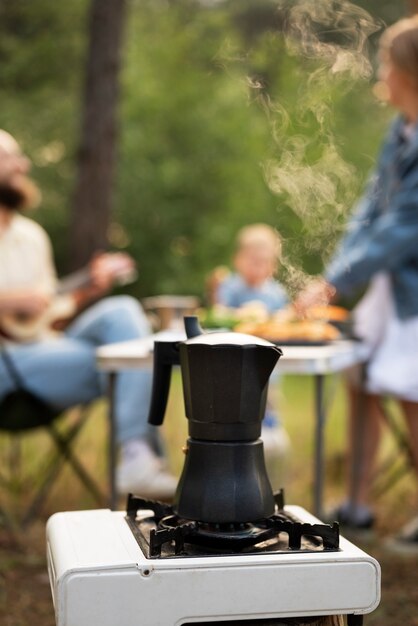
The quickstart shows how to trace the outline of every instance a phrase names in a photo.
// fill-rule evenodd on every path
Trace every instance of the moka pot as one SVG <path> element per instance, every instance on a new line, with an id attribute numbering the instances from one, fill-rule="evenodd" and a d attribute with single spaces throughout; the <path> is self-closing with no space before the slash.
<path id="1" fill-rule="evenodd" d="M 273 514 L 275 505 L 271 486 L 266 471 L 263 446 L 260 436 L 265 409 L 269 377 L 282 353 L 278 347 L 260 338 L 233 332 L 202 333 L 196 318 L 185 318 L 187 340 L 180 342 L 154 342 L 154 378 L 149 423 L 159 426 L 163 422 L 169 390 L 172 364 L 180 364 L 189 437 L 187 441 L 185 461 L 174 499 L 173 508 L 180 517 L 210 523 L 240 523 L 258 520 Z"/>

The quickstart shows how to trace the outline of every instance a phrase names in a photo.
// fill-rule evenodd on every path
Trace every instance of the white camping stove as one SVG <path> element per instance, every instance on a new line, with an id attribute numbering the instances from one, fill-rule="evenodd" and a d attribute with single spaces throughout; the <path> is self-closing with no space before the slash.
<path id="1" fill-rule="evenodd" d="M 230 623 L 238 620 L 240 625 L 269 626 L 280 622 L 280 618 L 348 614 L 348 624 L 362 624 L 362 614 L 373 611 L 380 600 L 380 568 L 378 562 L 339 535 L 338 524 L 326 526 L 299 506 L 277 506 L 274 515 L 258 524 L 210 525 L 176 519 L 170 506 L 154 503 L 129 496 L 127 513 L 104 510 L 57 513 L 47 523 L 48 568 L 58 626 L 167 626 Z"/>

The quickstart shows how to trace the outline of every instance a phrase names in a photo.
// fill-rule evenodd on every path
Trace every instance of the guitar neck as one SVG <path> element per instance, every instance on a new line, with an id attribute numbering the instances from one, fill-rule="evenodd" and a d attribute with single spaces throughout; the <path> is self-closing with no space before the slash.
<path id="1" fill-rule="evenodd" d="M 88 286 L 91 282 L 91 277 L 89 268 L 83 268 L 59 280 L 56 291 L 56 295 L 64 295 L 81 288 Z"/>

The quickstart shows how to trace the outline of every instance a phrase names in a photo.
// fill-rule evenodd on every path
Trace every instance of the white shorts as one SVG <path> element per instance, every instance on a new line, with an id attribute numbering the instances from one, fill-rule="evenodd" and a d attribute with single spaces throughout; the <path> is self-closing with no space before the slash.
<path id="1" fill-rule="evenodd" d="M 369 349 L 369 365 L 367 370 L 366 389 L 371 393 L 392 395 L 401 399 L 418 402 L 418 316 L 401 321 L 396 314 L 390 279 L 386 273 L 379 273 L 373 279 L 366 293 L 353 312 L 355 333 L 365 342 Z"/>

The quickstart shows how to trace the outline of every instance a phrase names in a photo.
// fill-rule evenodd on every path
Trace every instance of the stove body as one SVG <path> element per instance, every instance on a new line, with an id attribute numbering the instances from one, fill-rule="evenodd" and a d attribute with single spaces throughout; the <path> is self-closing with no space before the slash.
<path id="1" fill-rule="evenodd" d="M 338 524 L 324 525 L 299 507 L 285 507 L 283 493 L 273 494 L 265 466 L 263 444 L 259 436 L 264 415 L 269 377 L 281 354 L 277 346 L 258 338 L 237 333 L 202 333 L 196 318 L 185 319 L 187 340 L 183 342 L 156 342 L 154 346 L 154 375 L 149 423 L 161 426 L 165 415 L 172 364 L 181 364 L 185 405 L 189 428 L 184 465 L 172 506 L 129 495 L 126 514 L 107 510 L 58 513 L 49 520 L 47 527 L 48 565 L 58 626 L 174 626 L 229 623 L 270 626 L 282 618 L 341 614 L 360 615 L 372 611 L 379 603 L 380 571 L 376 561 L 339 536 Z"/>
<path id="2" fill-rule="evenodd" d="M 168 540 L 168 554 L 159 554 L 158 542 L 154 557 L 149 554 L 147 532 L 141 546 L 132 517 L 123 512 L 91 511 L 57 513 L 50 518 L 47 527 L 47 552 L 49 573 L 56 615 L 57 626 L 120 626 L 180 626 L 184 624 L 245 623 L 252 624 L 256 620 L 268 620 L 269 624 L 283 617 L 345 614 L 360 615 L 373 611 L 380 601 L 380 568 L 377 561 L 341 537 L 337 549 L 316 549 L 315 537 L 312 544 L 292 551 L 286 544 L 274 548 L 269 541 L 258 551 L 257 547 L 223 554 L 210 548 L 188 552 L 173 540 Z M 321 523 L 299 506 L 285 506 L 282 512 L 305 525 Z M 147 525 L 147 512 L 142 517 Z"/>

